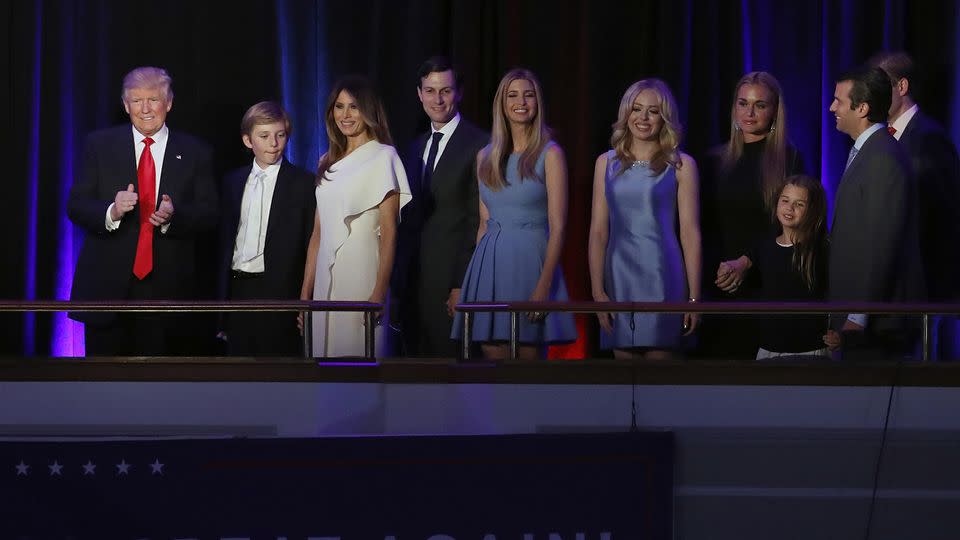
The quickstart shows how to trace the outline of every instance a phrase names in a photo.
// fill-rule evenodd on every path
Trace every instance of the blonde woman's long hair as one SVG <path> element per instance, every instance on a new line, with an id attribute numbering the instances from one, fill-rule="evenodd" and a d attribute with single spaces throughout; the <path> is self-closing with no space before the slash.
<path id="1" fill-rule="evenodd" d="M 761 169 L 761 189 L 765 210 L 774 212 L 786 174 L 786 147 L 787 143 L 786 122 L 786 108 L 782 90 L 780 84 L 772 74 L 762 71 L 755 71 L 746 74 L 736 84 L 731 107 L 731 121 L 729 142 L 725 145 L 721 158 L 721 169 L 725 172 L 729 172 L 743 154 L 744 141 L 743 134 L 736 124 L 737 97 L 740 89 L 747 84 L 764 86 L 772 95 L 775 102 L 776 110 L 768 133 L 765 138 Z"/>
<path id="2" fill-rule="evenodd" d="M 317 173 L 317 182 L 330 179 L 325 175 L 328 171 L 333 172 L 330 166 L 346 156 L 347 138 L 336 125 L 333 114 L 335 103 L 341 91 L 346 91 L 357 103 L 361 119 L 365 124 L 371 138 L 385 145 L 393 145 L 384 106 L 367 78 L 361 76 L 351 75 L 340 79 L 335 85 L 328 97 L 325 118 L 325 126 L 329 143 L 328 151 L 320 158 Z"/>
<path id="3" fill-rule="evenodd" d="M 617 120 L 612 126 L 612 133 L 610 143 L 615 152 L 617 163 L 612 171 L 616 175 L 626 169 L 637 157 L 631 151 L 632 136 L 628 127 L 628 122 L 636 98 L 643 91 L 650 90 L 658 96 L 660 114 L 664 123 L 659 135 L 659 149 L 651 159 L 650 168 L 659 175 L 669 164 L 680 169 L 681 163 L 679 148 L 683 135 L 683 128 L 679 121 L 676 102 L 667 84 L 660 79 L 652 78 L 635 81 L 626 91 L 620 101 Z"/>
<path id="4" fill-rule="evenodd" d="M 532 178 L 544 181 L 536 172 L 535 166 L 541 152 L 552 139 L 552 132 L 545 122 L 545 114 L 543 96 L 540 83 L 531 71 L 517 67 L 507 72 L 499 83 L 493 102 L 491 143 L 483 149 L 479 166 L 479 176 L 481 181 L 493 191 L 498 191 L 507 185 L 505 174 L 506 165 L 513 148 L 514 142 L 507 118 L 504 112 L 504 104 L 508 87 L 514 80 L 528 80 L 534 88 L 537 101 L 537 114 L 531 123 L 526 126 L 527 136 L 527 145 L 519 158 L 518 170 L 520 178 Z"/>

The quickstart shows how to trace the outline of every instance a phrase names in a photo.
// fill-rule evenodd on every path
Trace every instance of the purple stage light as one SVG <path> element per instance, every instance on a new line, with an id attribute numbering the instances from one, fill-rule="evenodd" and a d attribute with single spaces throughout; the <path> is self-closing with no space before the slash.
<path id="1" fill-rule="evenodd" d="M 25 250 L 25 278 L 23 299 L 28 300 L 36 300 L 37 242 L 39 169 L 41 81 L 42 63 L 42 18 L 43 4 L 42 0 L 38 0 L 34 6 L 34 52 L 31 88 L 32 101 L 30 115 L 31 119 L 28 163 L 29 163 L 26 207 L 27 235 Z M 24 356 L 32 356 L 36 353 L 35 334 L 36 313 L 29 312 L 24 314 L 23 342 Z"/>
<path id="2" fill-rule="evenodd" d="M 296 134 L 288 144 L 286 150 L 289 161 L 310 170 L 315 170 L 321 153 L 326 151 L 327 144 L 323 106 L 330 84 L 327 59 L 324 10 L 322 5 L 314 5 L 312 15 L 316 21 L 304 32 L 304 25 L 292 24 L 293 20 L 304 17 L 303 10 L 290 0 L 282 0 L 276 3 L 276 16 L 281 72 L 281 103 L 293 119 Z M 314 81 L 306 85 L 304 81 Z"/>
<path id="3" fill-rule="evenodd" d="M 62 56 L 60 69 L 62 125 L 61 135 L 62 139 L 58 192 L 59 221 L 57 225 L 57 237 L 59 241 L 57 248 L 57 262 L 54 278 L 54 298 L 58 300 L 69 300 L 77 254 L 74 245 L 75 231 L 72 223 L 66 214 L 66 203 L 75 172 L 74 165 L 76 138 L 75 114 L 72 88 L 75 83 L 75 73 L 72 55 L 66 54 Z M 81 324 L 69 319 L 66 313 L 59 312 L 52 315 L 52 323 L 50 349 L 52 356 L 84 356 L 85 350 Z M 62 32 L 70 35 L 74 34 L 73 24 L 65 24 Z M 73 39 L 65 39 L 69 44 Z"/>
<path id="4" fill-rule="evenodd" d="M 749 0 L 741 0 L 742 45 L 743 53 L 743 72 L 748 73 L 754 71 L 753 65 L 752 34 Z"/>

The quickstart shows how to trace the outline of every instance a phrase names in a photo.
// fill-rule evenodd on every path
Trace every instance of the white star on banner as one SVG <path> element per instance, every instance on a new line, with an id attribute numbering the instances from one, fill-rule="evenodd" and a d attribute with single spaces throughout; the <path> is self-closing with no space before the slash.
<path id="1" fill-rule="evenodd" d="M 57 475 L 58 476 L 62 476 L 61 472 L 64 466 L 60 465 L 56 459 L 53 464 L 49 465 L 50 473 L 51 476 Z"/>
<path id="2" fill-rule="evenodd" d="M 85 475 L 94 475 L 95 473 L 96 466 L 97 465 L 93 464 L 89 459 L 87 463 L 83 465 L 84 472 L 82 473 Z"/>
<path id="3" fill-rule="evenodd" d="M 17 472 L 16 474 L 25 476 L 28 475 L 28 471 L 30 467 L 30 466 L 26 464 L 25 464 L 22 459 L 21 462 L 15 467 Z"/>
<path id="4" fill-rule="evenodd" d="M 158 474 L 163 475 L 163 470 L 164 464 L 159 462 L 158 458 L 156 458 L 154 463 L 150 464 L 152 470 L 151 474 Z"/>
<path id="5" fill-rule="evenodd" d="M 117 464 L 116 466 L 118 470 L 118 475 L 127 475 L 129 470 L 133 466 L 130 464 L 128 464 L 122 459 L 121 463 Z"/>

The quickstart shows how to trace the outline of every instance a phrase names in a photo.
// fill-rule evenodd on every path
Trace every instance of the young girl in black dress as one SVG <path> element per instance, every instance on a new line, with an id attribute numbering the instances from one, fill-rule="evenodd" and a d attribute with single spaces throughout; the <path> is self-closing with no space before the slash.
<path id="1" fill-rule="evenodd" d="M 781 229 L 779 236 L 761 241 L 748 255 L 751 272 L 758 274 L 760 299 L 768 301 L 786 301 L 811 302 L 822 301 L 826 294 L 827 269 L 826 258 L 826 198 L 824 189 L 818 180 L 804 175 L 795 175 L 787 178 L 778 198 L 774 212 Z M 758 338 L 760 345 L 756 358 L 760 360 L 777 357 L 808 357 L 829 356 L 823 341 L 827 318 L 823 315 L 766 315 L 759 321 Z"/>

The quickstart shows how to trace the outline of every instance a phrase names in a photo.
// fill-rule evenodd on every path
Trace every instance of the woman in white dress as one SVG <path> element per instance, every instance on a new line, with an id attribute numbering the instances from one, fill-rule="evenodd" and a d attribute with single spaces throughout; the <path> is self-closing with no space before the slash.
<path id="1" fill-rule="evenodd" d="M 300 299 L 386 302 L 394 257 L 400 208 L 412 199 L 403 165 L 393 146 L 383 106 L 369 82 L 361 77 L 347 77 L 337 83 L 329 96 L 325 118 L 329 148 L 319 161 L 316 186 L 317 213 L 308 251 Z M 313 312 L 313 356 L 328 357 L 364 355 L 364 314 L 357 312 Z M 376 335 L 378 357 L 384 352 L 383 320 L 386 310 L 379 314 Z"/>

